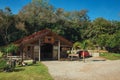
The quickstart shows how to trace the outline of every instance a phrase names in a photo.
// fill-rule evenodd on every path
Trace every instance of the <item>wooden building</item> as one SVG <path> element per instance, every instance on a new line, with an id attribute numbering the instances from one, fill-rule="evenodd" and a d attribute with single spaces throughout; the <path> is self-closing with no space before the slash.
<path id="1" fill-rule="evenodd" d="M 56 60 L 60 60 L 61 57 L 63 57 L 67 50 L 71 48 L 73 44 L 71 42 L 59 35 L 58 35 L 50 30 L 49 29 L 46 29 L 42 30 L 38 32 L 31 34 L 33 35 L 27 36 L 15 42 L 15 44 L 19 45 L 19 52 L 23 59 L 27 59 L 40 60 L 38 61 L 45 60 L 53 59 Z"/>

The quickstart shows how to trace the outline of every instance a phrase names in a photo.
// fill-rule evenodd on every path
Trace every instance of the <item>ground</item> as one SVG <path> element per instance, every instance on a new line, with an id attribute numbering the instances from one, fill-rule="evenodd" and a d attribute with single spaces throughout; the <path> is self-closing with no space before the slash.
<path id="1" fill-rule="evenodd" d="M 85 63 L 82 61 L 45 61 L 41 62 L 44 63 L 48 68 L 50 73 L 53 77 L 56 80 L 120 80 L 120 60 L 113 60 L 115 61 L 106 60 L 105 62 L 103 58 L 89 58 L 88 60 L 87 58 Z"/>

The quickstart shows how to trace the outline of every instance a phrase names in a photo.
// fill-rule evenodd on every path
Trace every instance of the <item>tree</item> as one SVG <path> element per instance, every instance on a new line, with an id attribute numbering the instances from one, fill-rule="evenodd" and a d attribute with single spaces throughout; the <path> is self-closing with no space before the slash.
<path id="1" fill-rule="evenodd" d="M 90 28 L 89 26 L 88 33 L 89 31 L 88 36 L 90 40 L 91 38 L 92 42 L 93 43 L 97 45 L 102 49 L 103 47 L 110 51 L 111 51 L 111 50 L 115 52 L 118 51 L 119 53 L 119 48 L 118 43 L 119 45 L 118 41 L 119 43 L 119 35 L 116 34 L 119 34 L 120 26 L 120 22 L 118 21 L 109 21 L 103 18 L 99 18 L 95 19 L 92 23 L 92 25 Z"/>
<path id="2" fill-rule="evenodd" d="M 49 23 L 53 23 L 55 21 L 54 17 L 55 19 L 55 15 L 53 13 L 54 10 L 52 6 L 48 4 L 47 0 L 33 0 L 32 2 L 23 7 L 21 11 L 20 11 L 18 15 L 21 21 L 22 22 L 23 22 L 25 28 L 28 34 L 28 35 L 38 31 L 47 27 L 50 27 L 48 25 Z"/>
<path id="3" fill-rule="evenodd" d="M 74 43 L 73 46 L 73 47 L 75 50 L 80 49 L 82 44 L 80 43 L 82 42 L 78 42 L 78 41 Z"/>
<path id="4" fill-rule="evenodd" d="M 85 62 L 85 51 L 87 46 L 87 42 L 85 41 L 82 42 L 83 56 L 83 62 Z"/>
<path id="5" fill-rule="evenodd" d="M 17 25 L 17 19 L 16 15 L 13 15 L 9 7 L 4 8 L 6 9 L 0 10 L 0 24 L 1 22 L 0 27 L 0 45 L 2 46 L 7 45 L 12 42 L 13 42 L 18 39 L 22 37 L 21 36 L 25 35 L 23 34 L 25 33 L 18 28 L 17 27 L 16 23 Z"/>
<path id="6" fill-rule="evenodd" d="M 120 43 L 119 45 L 120 41 L 120 31 L 119 31 L 114 34 L 109 36 L 109 37 L 106 41 L 106 49 L 111 52 L 113 52 L 120 53 Z"/>
<path id="7" fill-rule="evenodd" d="M 91 39 L 94 44 L 99 44 L 99 43 L 102 37 L 103 38 L 103 35 L 109 34 L 108 35 L 112 32 L 109 32 L 109 31 L 112 27 L 111 22 L 103 18 L 97 18 L 92 22 L 91 26 L 88 27 L 88 29 L 87 33 L 88 33 L 87 37 Z M 105 44 L 104 42 L 103 44 Z M 104 41 L 105 40 L 103 40 L 103 41 Z"/>
<path id="8" fill-rule="evenodd" d="M 90 33 L 91 35 L 89 36 L 96 38 L 101 34 L 103 34 L 109 32 L 109 30 L 108 30 L 111 26 L 111 25 L 110 21 L 107 20 L 103 18 L 96 18 L 92 23 L 93 26 L 90 28 L 92 29 Z"/>
<path id="9" fill-rule="evenodd" d="M 14 18 L 9 7 L 6 7 L 4 11 L 2 9 L 0 12 L 0 23 L 1 21 L 0 28 L 0 35 L 6 45 L 7 44 L 10 42 L 10 34 L 13 34 L 9 32 L 11 32 L 10 29 L 11 28 L 13 27 L 14 22 Z"/>
<path id="10" fill-rule="evenodd" d="M 58 13 L 60 14 L 57 14 L 58 19 L 59 18 L 56 24 L 60 26 L 60 31 L 62 32 L 58 33 L 70 40 L 74 42 L 78 41 L 82 41 L 82 36 L 84 32 L 85 30 L 85 26 L 86 28 L 88 24 L 84 24 L 86 23 L 90 20 L 89 19 L 87 15 L 87 11 L 85 10 L 78 11 L 66 12 L 62 9 L 58 9 L 57 12 Z M 57 27 L 58 26 L 54 27 L 57 28 Z M 60 19 L 59 17 L 60 15 Z M 83 30 L 83 33 L 82 32 Z"/>

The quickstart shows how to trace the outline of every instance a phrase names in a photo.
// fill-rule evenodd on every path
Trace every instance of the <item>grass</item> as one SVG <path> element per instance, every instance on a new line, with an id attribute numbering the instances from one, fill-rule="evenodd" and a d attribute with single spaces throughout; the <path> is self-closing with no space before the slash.
<path id="1" fill-rule="evenodd" d="M 101 53 L 100 56 L 110 60 L 120 60 L 120 54 L 112 53 Z"/>
<path id="2" fill-rule="evenodd" d="M 21 67 L 20 66 L 16 67 L 14 71 L 12 72 L 0 72 L 0 80 L 53 80 L 53 79 L 49 73 L 48 74 L 48 70 L 46 66 L 39 62 L 39 63 L 33 65 Z"/>

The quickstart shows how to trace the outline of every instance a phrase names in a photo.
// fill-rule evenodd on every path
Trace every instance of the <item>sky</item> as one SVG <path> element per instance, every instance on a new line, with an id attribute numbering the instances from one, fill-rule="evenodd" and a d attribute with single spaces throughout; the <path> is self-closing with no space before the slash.
<path id="1" fill-rule="evenodd" d="M 51 2 L 48 2 L 56 8 L 62 8 L 66 11 L 79 11 L 83 9 L 89 10 L 88 11 L 88 16 L 89 16 L 91 20 L 93 20 L 99 17 L 102 17 L 108 20 L 116 20 L 120 21 L 120 0 L 48 0 Z M 24 6 L 30 2 L 32 1 L 30 0 L 0 0 L 0 9 L 4 9 L 6 7 L 10 7 L 12 11 L 12 13 L 17 14 L 22 8 Z"/>

